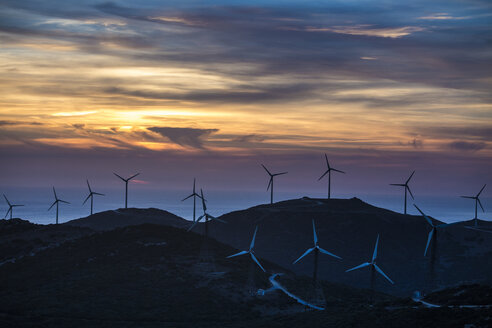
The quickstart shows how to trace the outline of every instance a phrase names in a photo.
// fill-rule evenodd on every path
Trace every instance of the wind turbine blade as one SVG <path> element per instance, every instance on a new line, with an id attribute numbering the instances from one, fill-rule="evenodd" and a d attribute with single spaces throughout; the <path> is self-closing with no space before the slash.
<path id="1" fill-rule="evenodd" d="M 187 230 L 188 232 L 192 230 L 197 224 L 202 217 L 203 219 L 203 216 L 200 217 L 194 222 L 193 223 Z"/>
<path id="2" fill-rule="evenodd" d="M 293 262 L 293 264 L 297 263 L 299 261 L 304 257 L 314 250 L 316 248 L 314 247 L 312 248 L 311 248 L 306 251 L 297 259 Z"/>
<path id="3" fill-rule="evenodd" d="M 273 176 L 277 176 L 286 174 L 289 172 L 280 172 L 282 173 L 277 173 L 273 174 Z"/>
<path id="4" fill-rule="evenodd" d="M 58 200 L 56 192 L 54 186 L 53 189 L 54 195 L 56 200 Z"/>
<path id="5" fill-rule="evenodd" d="M 375 269 L 384 277 L 392 284 L 394 284 L 394 282 L 379 268 L 375 263 L 374 265 Z"/>
<path id="6" fill-rule="evenodd" d="M 252 253 L 250 253 L 251 258 L 252 258 L 263 271 L 266 272 L 266 271 L 257 259 L 255 255 Z"/>
<path id="7" fill-rule="evenodd" d="M 212 216 L 208 214 L 205 215 L 212 220 L 214 220 L 218 221 L 222 223 L 227 223 L 227 222 L 223 220 L 216 217 Z"/>
<path id="8" fill-rule="evenodd" d="M 4 193 L 3 195 L 8 205 L 11 206 L 11 204 L 5 195 Z"/>
<path id="9" fill-rule="evenodd" d="M 266 190 L 269 190 L 271 186 L 273 183 L 273 176 L 271 176 Z"/>
<path id="10" fill-rule="evenodd" d="M 204 214 L 207 209 L 206 205 L 206 201 L 203 194 L 203 190 L 201 188 L 200 190 L 202 203 L 202 207 L 204 212 Z"/>
<path id="11" fill-rule="evenodd" d="M 18 204 L 14 204 L 13 206 L 12 204 L 12 207 L 16 207 L 25 206 L 25 205 Z"/>
<path id="12" fill-rule="evenodd" d="M 128 178 L 127 180 L 130 180 L 134 178 L 140 174 L 141 173 L 138 173 Z"/>
<path id="13" fill-rule="evenodd" d="M 9 207 L 9 208 L 4 217 L 4 219 L 7 218 L 8 214 L 11 212 L 12 208 L 13 207 Z"/>
<path id="14" fill-rule="evenodd" d="M 413 200 L 414 198 L 414 197 L 409 186 L 407 184 L 405 187 L 409 192 L 412 198 Z"/>
<path id="15" fill-rule="evenodd" d="M 184 201 L 194 196 L 194 194 L 192 194 L 183 199 L 180 201 Z"/>
<path id="16" fill-rule="evenodd" d="M 270 176 L 272 176 L 272 175 L 268 169 L 262 164 L 261 165 Z"/>
<path id="17" fill-rule="evenodd" d="M 414 204 L 414 206 L 421 214 L 427 221 L 433 228 L 434 226 L 434 225 L 431 219 L 424 214 L 417 205 Z"/>
<path id="18" fill-rule="evenodd" d="M 328 170 L 323 173 L 323 175 L 317 180 L 319 181 L 327 174 L 328 174 L 330 170 Z"/>
<path id="19" fill-rule="evenodd" d="M 483 212 L 485 212 L 485 211 L 479 198 L 477 197 L 478 204 L 479 204 Z"/>
<path id="20" fill-rule="evenodd" d="M 314 244 L 317 245 L 318 241 L 318 240 L 315 227 L 314 219 L 312 219 L 313 232 L 313 236 Z"/>
<path id="21" fill-rule="evenodd" d="M 426 247 L 424 252 L 424 256 L 426 256 L 427 252 L 431 242 L 434 232 L 435 228 L 432 228 L 432 229 L 429 233 L 427 242 Z"/>
<path id="22" fill-rule="evenodd" d="M 324 154 L 325 156 L 325 160 L 327 165 L 328 171 L 331 169 L 330 166 L 326 153 Z"/>
<path id="23" fill-rule="evenodd" d="M 94 192 L 93 193 L 94 195 L 98 195 L 105 196 L 105 194 Z"/>
<path id="24" fill-rule="evenodd" d="M 400 186 L 404 187 L 407 185 L 403 184 L 391 184 L 389 185 L 396 186 Z"/>
<path id="25" fill-rule="evenodd" d="M 475 197 L 471 196 L 461 196 L 462 198 L 475 199 Z"/>
<path id="26" fill-rule="evenodd" d="M 119 178 L 124 181 L 126 181 L 124 178 L 117 174 L 113 172 L 113 174 Z"/>
<path id="27" fill-rule="evenodd" d="M 408 179 L 407 179 L 405 184 L 409 184 L 408 183 L 411 179 L 413 176 L 415 172 L 414 170 Z"/>
<path id="28" fill-rule="evenodd" d="M 372 262 L 374 262 L 376 260 L 377 256 L 378 248 L 379 238 L 379 234 L 378 234 L 374 249 L 372 258 Z"/>
<path id="29" fill-rule="evenodd" d="M 63 203 L 70 204 L 70 202 L 62 200 L 58 200 Z"/>
<path id="30" fill-rule="evenodd" d="M 346 172 L 336 169 L 332 168 L 331 170 L 337 172 L 345 174 Z"/>
<path id="31" fill-rule="evenodd" d="M 227 258 L 232 258 L 238 256 L 245 255 L 243 254 L 248 254 L 248 251 L 241 251 L 239 252 L 234 254 L 226 257 Z"/>
<path id="32" fill-rule="evenodd" d="M 86 180 L 88 187 L 88 188 L 91 194 L 92 191 L 88 180 Z"/>
<path id="33" fill-rule="evenodd" d="M 345 271 L 348 272 L 359 269 L 365 267 L 370 266 L 371 264 L 367 262 L 366 262 L 362 264 L 347 270 Z"/>
<path id="34" fill-rule="evenodd" d="M 486 184 L 484 184 L 484 185 L 476 196 L 477 197 L 479 197 L 482 192 L 486 186 Z"/>
<path id="35" fill-rule="evenodd" d="M 258 228 L 258 224 L 255 229 L 253 237 L 251 241 L 249 249 L 250 251 L 254 248 L 255 240 Z"/>
<path id="36" fill-rule="evenodd" d="M 51 208 L 59 201 L 55 200 L 55 202 L 49 207 L 48 211 L 52 209 Z"/>
<path id="37" fill-rule="evenodd" d="M 342 258 L 336 255 L 325 250 L 318 246 L 319 247 L 317 247 L 319 251 L 327 255 L 337 258 L 341 260 Z"/>
<path id="38" fill-rule="evenodd" d="M 90 193 L 84 201 L 82 205 L 84 205 L 91 196 L 91 195 Z"/>

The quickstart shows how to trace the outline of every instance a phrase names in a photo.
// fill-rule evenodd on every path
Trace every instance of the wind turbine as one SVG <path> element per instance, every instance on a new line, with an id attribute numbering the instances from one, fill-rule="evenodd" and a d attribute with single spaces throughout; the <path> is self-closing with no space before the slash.
<path id="1" fill-rule="evenodd" d="M 92 191 L 89 183 L 87 179 L 88 190 L 89 188 L 89 193 L 86 199 L 84 200 L 83 205 L 84 205 L 90 197 L 91 201 L 91 205 L 90 209 L 91 209 L 90 213 L 92 216 L 93 212 L 93 196 L 95 195 L 99 195 L 104 196 L 104 194 L 95 192 Z"/>
<path id="2" fill-rule="evenodd" d="M 424 254 L 425 257 L 426 255 L 431 242 L 433 242 L 433 245 L 436 245 L 437 241 L 437 228 L 441 228 L 447 226 L 453 225 L 459 223 L 459 222 L 452 223 L 450 224 L 445 224 L 447 223 L 435 225 L 431 219 L 426 215 L 424 213 L 418 206 L 414 204 L 415 207 L 421 214 L 426 220 L 432 228 L 428 235 L 428 238 Z"/>
<path id="3" fill-rule="evenodd" d="M 413 200 L 414 198 L 414 197 L 408 185 L 409 182 L 413 176 L 415 172 L 416 171 L 413 171 L 409 178 L 408 178 L 404 184 L 391 184 L 389 185 L 404 187 L 405 192 L 404 205 L 404 214 L 407 214 L 407 191 L 409 192 Z"/>
<path id="4" fill-rule="evenodd" d="M 475 211 L 474 224 L 475 228 L 478 224 L 477 209 L 477 205 L 481 205 L 480 206 L 483 212 L 485 212 L 481 202 L 479 198 L 480 195 L 484 189 L 486 185 L 485 183 L 484 185 L 476 196 L 460 196 L 463 198 L 475 199 Z"/>
<path id="5" fill-rule="evenodd" d="M 331 197 L 331 171 L 337 172 L 345 174 L 345 172 L 331 167 L 328 160 L 327 156 L 325 153 L 325 158 L 327 166 L 327 169 L 323 174 L 318 180 L 319 182 L 327 173 L 328 175 L 328 199 L 332 198 Z"/>
<path id="6" fill-rule="evenodd" d="M 314 263 L 313 280 L 313 284 L 316 284 L 317 277 L 318 263 L 318 258 L 319 252 L 323 253 L 330 256 L 337 258 L 341 260 L 342 258 L 323 249 L 323 248 L 319 247 L 318 240 L 315 227 L 314 219 L 312 220 L 313 232 L 313 236 L 314 246 L 306 251 L 297 259 L 292 263 L 295 264 L 299 261 L 304 257 L 313 251 L 314 251 Z"/>
<path id="7" fill-rule="evenodd" d="M 127 208 L 128 198 L 128 182 L 140 174 L 141 173 L 138 173 L 126 179 L 125 179 L 119 175 L 113 172 L 113 174 L 119 178 L 123 181 L 125 182 L 125 209 Z"/>
<path id="8" fill-rule="evenodd" d="M 199 197 L 200 197 L 202 201 L 203 214 L 192 224 L 188 230 L 189 231 L 190 231 L 203 219 L 205 219 L 205 237 L 208 237 L 208 225 L 209 219 L 211 220 L 215 220 L 224 223 L 228 223 L 211 215 L 207 213 L 207 208 L 205 203 L 206 201 L 203 194 L 203 190 L 202 189 L 200 190 L 201 194 Z"/>
<path id="9" fill-rule="evenodd" d="M 49 211 L 55 204 L 56 206 L 56 224 L 58 224 L 59 210 L 59 205 L 60 201 L 62 203 L 70 204 L 69 202 L 62 200 L 58 198 L 54 186 L 53 189 L 55 200 L 48 210 Z"/>
<path id="10" fill-rule="evenodd" d="M 262 265 L 260 263 L 254 254 L 254 248 L 256 233 L 257 235 L 258 226 L 256 226 L 253 237 L 251 241 L 250 246 L 248 251 L 241 251 L 232 255 L 231 255 L 226 258 L 231 258 L 242 255 L 249 254 L 253 261 L 261 268 L 263 272 L 267 272 L 266 271 Z"/>
<path id="11" fill-rule="evenodd" d="M 369 266 L 371 267 L 371 290 L 374 290 L 374 271 L 376 271 L 392 284 L 394 284 L 394 283 L 382 270 L 376 263 L 377 258 L 378 246 L 379 238 L 379 234 L 378 234 L 372 257 L 371 262 L 366 262 L 362 264 L 347 270 L 345 271 L 348 272 L 362 268 Z"/>
<path id="12" fill-rule="evenodd" d="M 5 195 L 5 194 L 3 195 L 9 207 L 9 208 L 5 215 L 4 220 L 9 214 L 10 211 L 10 219 L 12 219 L 13 213 L 13 208 L 16 207 L 24 206 L 25 205 L 15 204 L 11 204 Z"/>
<path id="13" fill-rule="evenodd" d="M 263 164 L 260 165 L 263 167 L 270 177 L 270 179 L 267 188 L 267 192 L 270 188 L 271 194 L 271 204 L 273 204 L 273 187 L 274 177 L 277 176 L 289 173 L 287 172 L 276 173 L 272 174 Z"/>
<path id="14" fill-rule="evenodd" d="M 193 186 L 193 190 L 192 194 L 191 194 L 182 200 L 183 201 L 184 201 L 192 197 L 193 197 L 193 222 L 197 221 L 196 220 L 196 197 L 202 198 L 201 197 L 201 196 L 196 193 L 195 188 L 196 183 L 196 179 L 194 179 Z"/>

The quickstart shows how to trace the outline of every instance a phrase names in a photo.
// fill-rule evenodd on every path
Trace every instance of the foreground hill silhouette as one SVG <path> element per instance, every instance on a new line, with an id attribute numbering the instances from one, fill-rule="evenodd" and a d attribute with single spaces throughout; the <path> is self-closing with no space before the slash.
<path id="1" fill-rule="evenodd" d="M 225 257 L 237 250 L 213 240 L 209 240 L 209 254 L 213 260 L 209 262 L 203 260 L 203 237 L 178 228 L 146 224 L 90 234 L 41 251 L 34 255 L 21 258 L 12 263 L 6 263 L 0 266 L 0 326 L 5 327 L 14 326 L 18 327 L 35 325 L 52 327 L 127 326 L 214 327 L 239 324 L 243 322 L 261 323 L 272 315 L 291 314 L 306 311 L 304 307 L 278 291 L 264 296 L 255 296 L 247 286 L 248 280 L 253 279 L 254 288 L 269 289 L 268 274 L 261 272 L 246 257 L 231 261 Z M 328 302 L 341 306 L 361 306 L 368 301 L 368 292 L 339 285 L 325 285 Z M 309 284 L 309 279 L 299 278 L 274 264 L 260 260 L 275 272 L 285 273 L 283 280 L 295 294 Z M 386 301 L 391 298 L 382 296 Z"/>
<path id="2" fill-rule="evenodd" d="M 371 259 L 377 234 L 381 234 L 377 264 L 396 282 L 394 286 L 376 276 L 376 289 L 396 295 L 409 296 L 415 289 L 427 292 L 464 283 L 477 283 L 492 284 L 492 235 L 464 228 L 469 222 L 447 227 L 438 231 L 436 254 L 432 276 L 430 263 L 432 252 L 424 258 L 424 251 L 430 227 L 422 216 L 405 215 L 372 206 L 356 198 L 348 199 L 314 199 L 305 198 L 280 202 L 270 205 L 260 205 L 245 210 L 233 212 L 220 216 L 227 224 L 212 222 L 211 235 L 218 240 L 240 249 L 246 249 L 255 225 L 259 225 L 256 247 L 256 254 L 297 273 L 311 275 L 313 266 L 313 258 L 311 254 L 295 265 L 291 263 L 313 244 L 312 225 L 310 220 L 315 219 L 320 246 L 344 259 L 342 261 L 321 254 L 319 260 L 319 278 L 363 288 L 368 288 L 370 284 L 370 274 L 367 268 L 348 273 L 344 271 Z M 197 231 L 202 231 L 204 226 L 198 225 Z M 488 223 L 480 221 L 481 226 Z"/>

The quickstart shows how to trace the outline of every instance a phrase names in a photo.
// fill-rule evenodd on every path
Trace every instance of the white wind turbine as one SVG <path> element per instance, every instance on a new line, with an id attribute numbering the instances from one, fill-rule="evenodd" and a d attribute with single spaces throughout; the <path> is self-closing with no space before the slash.
<path id="1" fill-rule="evenodd" d="M 266 271 L 262 265 L 260 263 L 256 257 L 254 253 L 254 248 L 256 233 L 257 235 L 258 226 L 256 226 L 250 245 L 249 249 L 246 251 L 241 251 L 232 255 L 231 255 L 226 258 L 232 258 L 238 256 L 249 254 L 252 260 L 260 267 L 262 271 L 266 272 Z"/>

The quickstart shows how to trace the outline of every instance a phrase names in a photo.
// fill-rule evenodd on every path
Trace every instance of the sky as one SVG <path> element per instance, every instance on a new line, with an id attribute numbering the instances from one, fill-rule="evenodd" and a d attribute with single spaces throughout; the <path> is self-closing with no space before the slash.
<path id="1" fill-rule="evenodd" d="M 316 181 L 326 169 L 325 152 L 333 166 L 347 173 L 333 177 L 333 197 L 358 197 L 377 200 L 403 193 L 389 183 L 403 183 L 415 169 L 411 187 L 417 203 L 440 197 L 445 200 L 434 206 L 437 215 L 456 205 L 474 207 L 460 196 L 476 194 L 485 183 L 484 199 L 491 196 L 492 180 L 492 2 L 478 0 L 452 1 L 146 1 L 0 0 L 0 192 L 25 202 L 40 197 L 50 203 L 52 185 L 61 190 L 78 190 L 83 201 L 88 178 L 96 189 L 114 189 L 122 187 L 112 172 L 127 176 L 140 172 L 132 187 L 140 196 L 166 192 L 187 193 L 195 176 L 200 188 L 235 195 L 237 208 L 247 193 L 257 192 L 268 202 L 268 177 L 259 164 L 263 163 L 273 172 L 288 171 L 274 186 L 286 197 L 326 197 L 326 181 Z M 401 203 L 380 203 L 401 210 Z M 486 211 L 492 204 L 483 201 Z"/>

